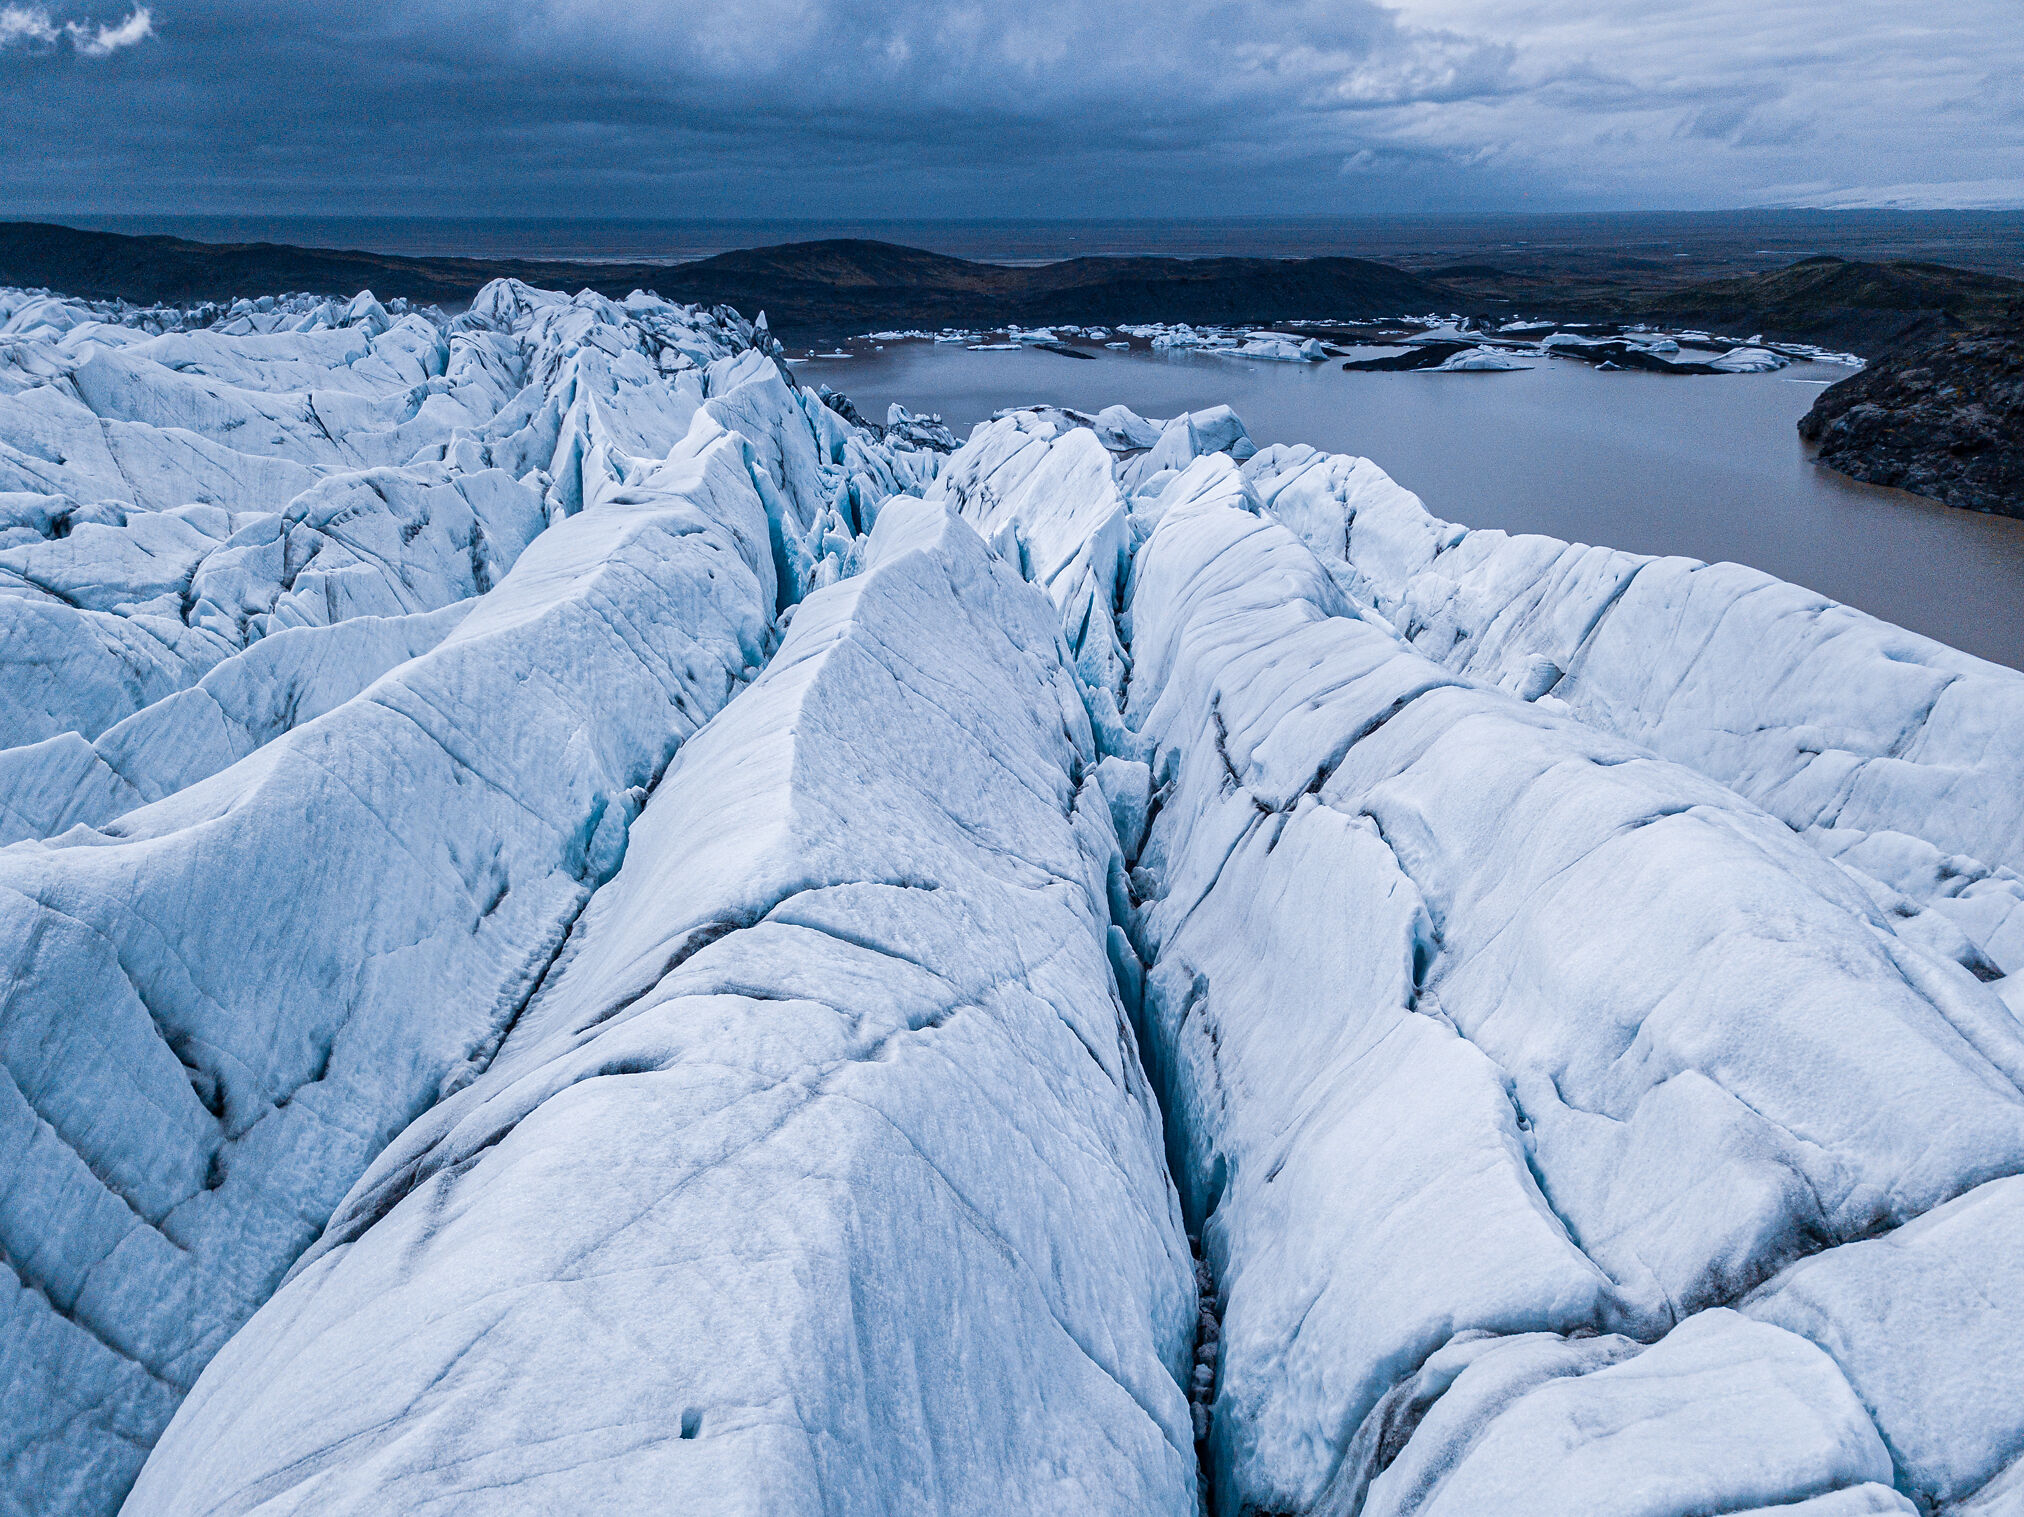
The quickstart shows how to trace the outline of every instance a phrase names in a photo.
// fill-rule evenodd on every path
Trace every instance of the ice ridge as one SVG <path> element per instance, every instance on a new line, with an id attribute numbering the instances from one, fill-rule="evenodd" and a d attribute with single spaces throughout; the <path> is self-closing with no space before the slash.
<path id="1" fill-rule="evenodd" d="M 896 407 L 884 428 L 797 384 L 760 319 L 497 283 L 463 315 L 298 297 L 149 312 L 0 292 L 0 1118 L 1 1511 L 70 1514 L 568 1511 L 1355 1514 L 2006 1514 L 2024 1510 L 2024 679 L 1749 570 L 1478 531 L 1439 520 L 1368 460 L 1253 442 L 1226 407 L 1164 420 L 1033 407 L 953 438 Z"/>

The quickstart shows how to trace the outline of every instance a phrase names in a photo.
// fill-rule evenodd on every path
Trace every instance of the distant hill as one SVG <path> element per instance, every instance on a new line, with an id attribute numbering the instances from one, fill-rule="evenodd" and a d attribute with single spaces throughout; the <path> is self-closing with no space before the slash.
<path id="1" fill-rule="evenodd" d="M 1665 323 L 1735 330 L 1745 326 L 1791 340 L 1831 340 L 1865 350 L 1886 345 L 1920 321 L 1943 317 L 1970 323 L 1999 319 L 2024 303 L 2024 281 L 1921 262 L 1870 263 L 1816 256 L 1767 273 L 1694 284 L 1636 302 L 1639 315 Z"/>
<path id="2" fill-rule="evenodd" d="M 190 303 L 288 291 L 347 296 L 369 287 L 382 297 L 429 302 L 463 302 L 495 274 L 493 264 L 470 259 L 412 259 L 364 252 L 299 248 L 276 244 L 212 244 L 165 236 L 128 236 L 33 222 L 0 222 L 0 284 L 47 288 L 84 299 L 125 299 L 139 303 Z M 570 265 L 512 264 L 514 270 L 565 269 Z"/>
<path id="3" fill-rule="evenodd" d="M 1265 324 L 1294 319 L 1357 319 L 1434 311 L 1672 324 L 1877 351 L 1916 322 L 1936 317 L 1976 324 L 2024 307 L 2024 281 L 1919 262 L 1870 263 L 1815 256 L 1771 272 L 1688 283 L 1661 264 L 1600 248 L 1570 271 L 1512 272 L 1483 263 L 1450 264 L 1422 274 L 1352 257 L 1260 258 L 1087 257 L 1025 268 L 982 263 L 878 241 L 826 240 L 735 251 L 688 263 L 610 263 L 405 256 L 265 243 L 211 244 L 164 236 L 133 237 L 40 223 L 0 222 L 0 284 L 46 287 L 80 297 L 180 303 L 295 290 L 346 297 L 362 289 L 455 308 L 495 277 L 621 296 L 640 287 L 673 299 L 766 312 L 775 331 L 791 343 L 824 341 L 879 328 L 1163 322 Z"/>
<path id="4" fill-rule="evenodd" d="M 344 296 L 370 287 L 377 295 L 456 305 L 494 278 L 509 276 L 552 287 L 589 288 L 615 297 L 645 287 L 671 299 L 736 306 L 748 316 L 765 309 L 776 333 L 816 341 L 876 327 L 978 326 L 994 323 L 1166 321 L 1252 323 L 1311 316 L 1351 318 L 1427 310 L 1452 303 L 1453 294 L 1434 282 L 1375 262 L 1350 258 L 1266 259 L 1087 258 L 1023 269 L 979 263 L 875 241 L 831 240 L 736 251 L 693 262 L 622 264 L 400 256 L 269 244 L 208 244 L 163 236 L 134 237 L 18 221 L 0 224 L 0 284 L 46 287 L 84 298 L 185 302 L 289 290 Z"/>

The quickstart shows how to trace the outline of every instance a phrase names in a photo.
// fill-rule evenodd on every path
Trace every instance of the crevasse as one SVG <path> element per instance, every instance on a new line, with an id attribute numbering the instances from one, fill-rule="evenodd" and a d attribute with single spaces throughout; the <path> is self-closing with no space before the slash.
<path id="1" fill-rule="evenodd" d="M 0 1319 L 0 1506 L 42 1512 L 519 1511 L 1449 1513 L 2005 1512 L 2024 1490 L 2024 1042 L 2016 1018 L 2024 679 L 1738 567 L 1649 559 L 1441 523 L 1367 461 L 1251 443 L 1235 416 L 1016 411 L 954 443 L 906 417 L 868 428 L 797 387 L 762 326 L 636 296 L 621 304 L 499 284 L 462 317 L 299 302 L 154 334 L 61 301 L 0 295 L 0 656 L 10 660 L 0 778 L 0 950 L 13 956 L 0 1017 L 0 1241 L 17 1285 Z"/>

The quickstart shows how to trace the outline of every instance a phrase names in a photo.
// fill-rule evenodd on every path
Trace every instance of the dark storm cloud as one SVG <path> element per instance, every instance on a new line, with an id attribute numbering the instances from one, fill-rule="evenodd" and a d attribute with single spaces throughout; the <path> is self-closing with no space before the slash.
<path id="1" fill-rule="evenodd" d="M 128 16 L 20 7 L 23 45 L 0 45 L 0 83 L 16 148 L 0 158 L 0 202 L 17 209 L 320 209 L 693 215 L 1178 214 L 1567 200 L 1691 204 L 1938 178 L 1989 179 L 2024 132 L 2013 109 L 1982 112 L 2005 127 L 1970 150 L 1963 112 L 2016 76 L 2014 0 L 1955 0 L 1948 27 L 1909 27 L 1895 1 L 1695 0 L 1669 6 L 1424 0 L 1388 7 L 1362 0 L 1032 0 L 984 5 L 903 0 L 685 0 L 639 5 L 483 0 L 161 0 L 122 44 L 86 56 Z"/>

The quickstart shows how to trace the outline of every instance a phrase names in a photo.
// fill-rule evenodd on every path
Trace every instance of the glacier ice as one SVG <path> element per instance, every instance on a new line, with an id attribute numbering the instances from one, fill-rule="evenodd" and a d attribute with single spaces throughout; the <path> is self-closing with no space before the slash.
<path id="1" fill-rule="evenodd" d="M 2016 872 L 2024 866 L 2024 786 L 2016 782 L 2024 738 L 2024 683 L 2017 675 L 1740 565 L 1647 557 L 1540 537 L 1464 529 L 1436 519 L 1370 462 L 1275 446 L 1245 466 L 1258 498 L 1307 541 L 1351 594 L 1361 596 L 1423 654 L 1468 677 L 1553 706 L 1704 773 L 1745 796 L 1857 871 L 1868 861 L 1884 885 L 1966 935 L 1969 966 L 1991 978 L 2019 960 Z"/>
<path id="2" fill-rule="evenodd" d="M 337 707 L 389 670 L 429 650 L 460 623 L 474 602 L 465 598 L 433 611 L 391 617 L 363 616 L 324 626 L 284 627 L 213 666 L 198 682 L 143 707 L 87 743 L 76 729 L 0 751 L 0 843 L 53 836 L 77 824 L 99 826 L 149 801 L 159 800 L 235 762 L 281 733 Z"/>
<path id="3" fill-rule="evenodd" d="M 682 753 L 635 826 L 624 866 L 585 913 L 559 965 L 482 1076 L 407 1130 L 358 1185 L 290 1280 L 200 1380 L 132 1498 L 143 1511 L 644 1509 L 666 1490 L 705 1510 L 1186 1511 L 1193 1501 L 1193 1449 L 1179 1378 L 1195 1325 L 1191 1266 L 1160 1157 L 1160 1126 L 1109 967 L 1106 882 L 1118 851 L 1074 683 L 1057 657 L 1053 609 L 945 512 L 919 502 L 883 511 L 858 576 L 807 599 L 767 671 Z M 622 1417 L 589 1391 L 585 1376 L 627 1386 Z M 498 1406 L 500 1363 L 539 1390 Z"/>
<path id="4" fill-rule="evenodd" d="M 12 553 L 63 557 L 68 594 L 0 600 L 16 691 L 44 672 L 44 637 L 103 652 L 102 627 L 132 627 L 156 649 L 205 644 L 158 685 L 115 673 L 125 704 L 71 705 L 64 731 L 0 751 L 13 849 L 0 851 L 0 944 L 11 989 L 0 1024 L 7 1129 L 0 1237 L 16 1283 L 0 1354 L 13 1408 L 0 1453 L 37 1510 L 102 1510 L 119 1496 L 183 1390 L 310 1241 L 380 1146 L 485 1063 L 594 888 L 617 867 L 631 816 L 675 749 L 755 673 L 775 644 L 782 549 L 805 574 L 836 564 L 816 532 L 865 480 L 888 487 L 921 459 L 857 441 L 752 364 L 736 364 L 737 330 L 711 317 L 495 287 L 446 338 L 514 367 L 512 434 L 450 428 L 433 447 L 454 460 L 328 471 L 240 540 L 212 526 L 227 508 L 115 501 L 122 524 L 38 537 Z M 241 382 L 296 383 L 303 342 L 205 335 L 204 364 Z M 272 607 L 307 598 L 310 614 L 205 626 L 219 581 Z M 194 358 L 125 406 L 174 434 Z M 148 565 L 170 558 L 163 541 L 192 550 L 171 562 L 184 587 L 122 582 L 130 542 Z M 474 492 L 505 501 L 513 551 L 489 559 Z M 639 349 L 654 336 L 691 342 L 669 383 Z M 376 349 L 347 330 L 308 352 L 365 366 Z M 68 379 L 105 356 L 89 342 L 49 365 Z M 787 452 L 808 466 L 779 487 L 761 460 Z M 497 463 L 507 445 L 546 462 L 515 478 Z M 304 523 L 319 531 L 301 556 L 288 543 Z M 70 698 L 90 683 L 63 677 L 46 687 Z M 40 388 L 81 409 L 62 378 Z M 0 396 L 0 432 L 19 418 Z"/>
<path id="5" fill-rule="evenodd" d="M 1998 1514 L 2024 1510 L 2024 679 L 1750 570 L 1476 530 L 1438 519 L 1369 460 L 1254 442 L 1224 406 L 1166 419 L 1042 406 L 1000 414 L 964 442 L 896 407 L 881 427 L 793 380 L 762 318 L 495 283 L 464 314 L 289 296 L 177 311 L 0 291 L 0 1099 L 1 1511 L 76 1514 L 446 1510 L 930 1511 L 1301 1513 Z M 1254 358 L 1312 359 L 1308 338 L 1158 328 L 1137 335 Z"/>
<path id="6" fill-rule="evenodd" d="M 1690 1318 L 1650 1348 L 1620 1337 L 1569 1339 L 1547 1334 L 1479 1341 L 1415 1428 L 1401 1456 L 1375 1477 L 1362 1510 L 1374 1517 L 1482 1513 L 1539 1514 L 1584 1513 L 1612 1517 L 1785 1508 L 1814 1492 L 1887 1490 L 1892 1470 L 1885 1445 L 1827 1356 L 1802 1339 L 1719 1308 Z M 1750 1458 L 1719 1457 L 1746 1448 Z"/>
<path id="7" fill-rule="evenodd" d="M 696 444 L 620 495 L 547 531 L 450 637 L 336 708 L 207 779 L 104 825 L 0 852 L 0 960 L 14 989 L 0 1030 L 9 1163 L 0 1240 L 28 1292 L 8 1355 L 45 1342 L 39 1416 L 11 1430 L 42 1459 L 100 1442 L 105 1460 L 130 1458 L 131 1433 L 92 1416 L 101 1397 L 182 1390 L 319 1229 L 376 1150 L 483 1062 L 623 846 L 627 817 L 678 743 L 714 712 L 766 655 L 773 587 L 764 516 L 741 442 L 702 422 Z"/>
<path id="8" fill-rule="evenodd" d="M 1682 743 L 1675 763 L 1646 748 L 1651 726 L 1627 700 L 1613 723 L 1577 721 L 1585 706 L 1473 680 L 1443 627 L 1428 635 L 1406 600 L 1459 538 L 1366 462 L 1272 448 L 1243 463 L 1211 453 L 1143 484 L 1127 504 L 1139 546 L 1115 629 L 1130 661 L 1126 729 L 1160 780 L 1155 815 L 1133 873 L 1144 978 L 1142 1033 L 1166 1100 L 1177 1182 L 1223 1294 L 1211 1454 L 1223 1510 L 1358 1510 L 1370 1482 L 1345 1453 L 1395 1385 L 1459 1336 L 1599 1333 L 1636 1346 L 1719 1312 L 1801 1255 L 1826 1260 L 2024 1166 L 2024 1039 L 2005 1003 L 1942 942 L 1816 848 L 1816 836 L 1753 805 L 1737 771 Z M 1807 1444 L 1758 1491 L 1712 1497 L 1688 1480 L 1651 1510 L 1728 1510 L 1807 1498 L 1823 1479 Z M 1069 508 L 999 490 L 968 507 L 1031 542 Z M 2021 747 L 1932 746 L 1934 765 L 1978 760 L 1986 818 Z M 1930 793 L 1967 807 L 1957 774 L 1945 790 L 1900 784 L 1885 819 L 1939 833 Z M 1032 413 L 970 443 L 979 460 L 1052 432 L 1067 419 Z M 1764 675 L 1795 719 L 1826 720 L 1850 687 L 1794 687 Z M 1518 577 L 1540 622 L 1597 613 L 1554 601 L 1552 579 Z M 2017 676 L 1948 654 L 1993 693 L 1983 713 L 2017 697 Z M 1904 635 L 1835 608 L 1866 635 L 1870 680 L 1899 666 L 1875 645 Z M 1763 698 L 1751 684 L 1696 684 L 1710 712 Z M 1894 1477 L 1865 1453 L 1832 1476 L 1852 1489 Z M 1554 1490 L 1544 1469 L 1471 1475 Z M 1998 1421 L 1986 1436 L 2014 1458 L 2024 1434 Z M 1560 1488 L 1542 1510 L 1602 1510 Z M 1452 1510 L 1484 1510 L 1482 1489 L 1461 1484 Z M 1856 1404 L 1826 1359 L 1808 1370 Z M 1082 456 L 1090 445 L 1062 435 L 1047 446 Z"/>

